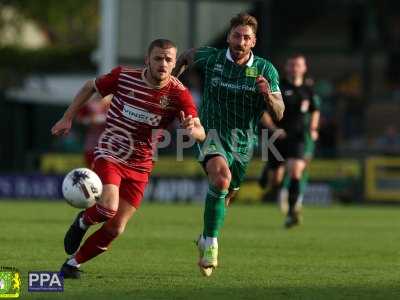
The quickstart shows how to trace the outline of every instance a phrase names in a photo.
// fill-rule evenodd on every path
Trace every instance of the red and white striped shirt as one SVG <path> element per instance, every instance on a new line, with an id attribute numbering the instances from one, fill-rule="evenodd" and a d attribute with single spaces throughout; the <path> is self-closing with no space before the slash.
<path id="1" fill-rule="evenodd" d="M 167 127 L 175 118 L 179 117 L 179 112 L 184 111 L 186 115 L 197 117 L 197 112 L 191 95 L 187 88 L 176 78 L 172 77 L 167 85 L 159 89 L 153 87 L 148 84 L 144 76 L 145 69 L 135 69 L 119 66 L 109 73 L 96 78 L 95 85 L 98 92 L 103 96 L 114 94 L 107 114 L 106 127 L 95 150 L 95 159 L 102 158 L 109 159 L 146 175 L 151 172 L 153 164 L 153 149 L 159 137 L 153 135 L 156 131 Z"/>

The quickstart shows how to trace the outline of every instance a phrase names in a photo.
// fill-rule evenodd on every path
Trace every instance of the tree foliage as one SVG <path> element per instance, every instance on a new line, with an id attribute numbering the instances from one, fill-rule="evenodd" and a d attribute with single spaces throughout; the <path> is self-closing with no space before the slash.
<path id="1" fill-rule="evenodd" d="M 50 45 L 55 46 L 70 46 L 68 47 L 95 45 L 98 33 L 99 15 L 99 0 L 64 0 L 60 1 L 56 0 L 0 0 L 0 10 L 10 7 L 17 11 L 13 20 L 7 20 L 16 26 L 25 20 L 30 20 L 36 23 L 46 36 Z M 0 21 L 0 26 L 4 24 L 4 20 Z"/>

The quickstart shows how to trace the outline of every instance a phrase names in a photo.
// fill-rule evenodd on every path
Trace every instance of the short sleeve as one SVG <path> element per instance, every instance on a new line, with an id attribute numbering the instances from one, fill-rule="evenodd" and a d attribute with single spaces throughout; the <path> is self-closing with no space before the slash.
<path id="1" fill-rule="evenodd" d="M 180 102 L 178 115 L 179 115 L 181 110 L 182 111 L 185 113 L 185 116 L 192 115 L 192 117 L 196 117 L 198 116 L 196 107 L 194 103 L 193 98 L 191 94 L 187 88 L 186 88 L 180 93 L 179 100 L 179 104 Z"/>
<path id="2" fill-rule="evenodd" d="M 318 95 L 313 93 L 312 98 L 311 96 L 310 111 L 319 111 L 321 106 L 321 99 Z"/>
<path id="3" fill-rule="evenodd" d="M 218 49 L 211 47 L 201 47 L 197 49 L 194 58 L 194 65 L 197 69 L 202 70 L 203 70 L 210 56 L 215 55 L 213 54 L 217 53 Z"/>
<path id="4" fill-rule="evenodd" d="M 122 69 L 120 66 L 111 70 L 111 72 L 100 76 L 95 79 L 95 86 L 97 91 L 104 97 L 110 94 L 115 94 L 117 89 L 118 83 L 118 79 Z"/>
<path id="5" fill-rule="evenodd" d="M 274 66 L 271 64 L 269 62 L 264 71 L 263 76 L 267 79 L 270 86 L 271 93 L 280 93 L 279 82 L 279 76 L 278 72 Z"/>

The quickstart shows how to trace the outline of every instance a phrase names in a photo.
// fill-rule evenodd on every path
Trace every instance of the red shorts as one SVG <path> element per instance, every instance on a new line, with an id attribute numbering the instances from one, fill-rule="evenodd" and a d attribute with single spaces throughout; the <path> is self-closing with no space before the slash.
<path id="1" fill-rule="evenodd" d="M 98 158 L 100 159 L 95 160 L 94 166 L 94 170 L 100 178 L 103 184 L 113 184 L 119 187 L 119 193 L 120 199 L 123 199 L 129 203 L 136 208 L 139 208 L 142 200 L 145 188 L 148 182 L 148 173 L 141 173 L 112 161 L 107 160 L 103 158 Z"/>

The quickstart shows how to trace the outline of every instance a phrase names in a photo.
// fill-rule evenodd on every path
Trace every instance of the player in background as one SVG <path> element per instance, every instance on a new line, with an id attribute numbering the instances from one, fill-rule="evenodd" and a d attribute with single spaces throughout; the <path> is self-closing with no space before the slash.
<path id="1" fill-rule="evenodd" d="M 96 93 L 78 113 L 76 119 L 76 121 L 86 126 L 85 138 L 84 145 L 84 157 L 87 168 L 94 169 L 94 154 L 95 148 L 101 135 L 104 131 L 106 122 L 107 111 L 111 103 L 112 95 L 108 95 L 104 98 Z"/>
<path id="2" fill-rule="evenodd" d="M 281 156 L 282 160 L 269 149 L 268 150 L 268 160 L 263 170 L 259 179 L 259 184 L 262 189 L 266 189 L 266 191 L 263 195 L 261 201 L 264 202 L 277 202 L 278 196 L 280 192 L 285 174 L 286 140 L 287 134 L 280 124 L 282 120 L 274 122 L 268 112 L 264 112 L 260 120 L 260 129 L 268 129 L 268 136 L 270 136 L 278 134 L 277 138 L 274 142 L 274 146 Z M 285 213 L 287 213 L 287 208 Z"/>
<path id="3" fill-rule="evenodd" d="M 180 118 L 182 126 L 190 136 L 199 141 L 205 140 L 205 132 L 197 116 L 197 112 L 190 93 L 179 80 L 170 74 L 175 65 L 177 49 L 173 42 L 163 39 L 157 39 L 150 43 L 145 60 L 146 68 L 134 69 L 119 66 L 107 74 L 86 82 L 60 120 L 52 127 L 52 134 L 56 135 L 67 134 L 74 118 L 81 107 L 97 92 L 102 96 L 113 95 L 107 117 L 105 130 L 100 139 L 95 151 L 95 163 L 94 170 L 103 182 L 103 192 L 99 201 L 93 206 L 79 213 L 65 235 L 64 244 L 66 253 L 72 256 L 66 260 L 61 269 L 64 278 L 80 278 L 80 265 L 107 250 L 112 241 L 122 234 L 128 221 L 140 205 L 148 178 L 153 166 L 153 151 L 156 143 L 160 138 L 160 134 L 154 136 L 154 132 L 167 127 L 175 118 Z M 99 229 L 87 238 L 85 242 L 79 247 L 84 236 L 89 227 L 98 223 L 104 223 Z"/>
<path id="4" fill-rule="evenodd" d="M 285 222 L 285 226 L 289 228 L 298 224 L 301 222 L 301 215 L 302 199 L 308 178 L 308 174 L 306 167 L 309 163 L 313 155 L 315 147 L 315 142 L 318 138 L 318 129 L 320 113 L 320 101 L 318 96 L 314 92 L 311 81 L 306 79 L 307 65 L 305 56 L 300 54 L 295 54 L 288 58 L 285 67 L 286 77 L 282 80 L 280 85 L 285 105 L 285 115 L 279 123 L 272 121 L 268 115 L 263 116 L 262 121 L 265 128 L 281 131 L 281 138 L 275 145 L 286 161 L 279 162 L 273 155 L 266 165 L 260 183 L 265 185 L 265 175 L 269 169 L 272 173 L 271 188 L 270 196 L 278 198 L 282 210 L 287 216 Z"/>
<path id="5" fill-rule="evenodd" d="M 218 237 L 225 217 L 225 207 L 238 191 L 251 157 L 255 139 L 254 131 L 262 113 L 266 108 L 275 119 L 281 119 L 284 111 L 284 106 L 279 88 L 279 80 L 277 71 L 269 61 L 253 54 L 252 49 L 256 43 L 257 21 L 252 15 L 241 13 L 231 19 L 229 31 L 227 37 L 228 49 L 220 49 L 205 47 L 185 51 L 178 59 L 174 74 L 179 75 L 188 67 L 196 67 L 201 76 L 203 84 L 200 119 L 207 133 L 207 140 L 199 145 L 199 158 L 208 177 L 209 187 L 205 202 L 203 231 L 197 242 L 200 256 L 198 264 L 203 274 L 209 277 L 218 263 Z"/>

